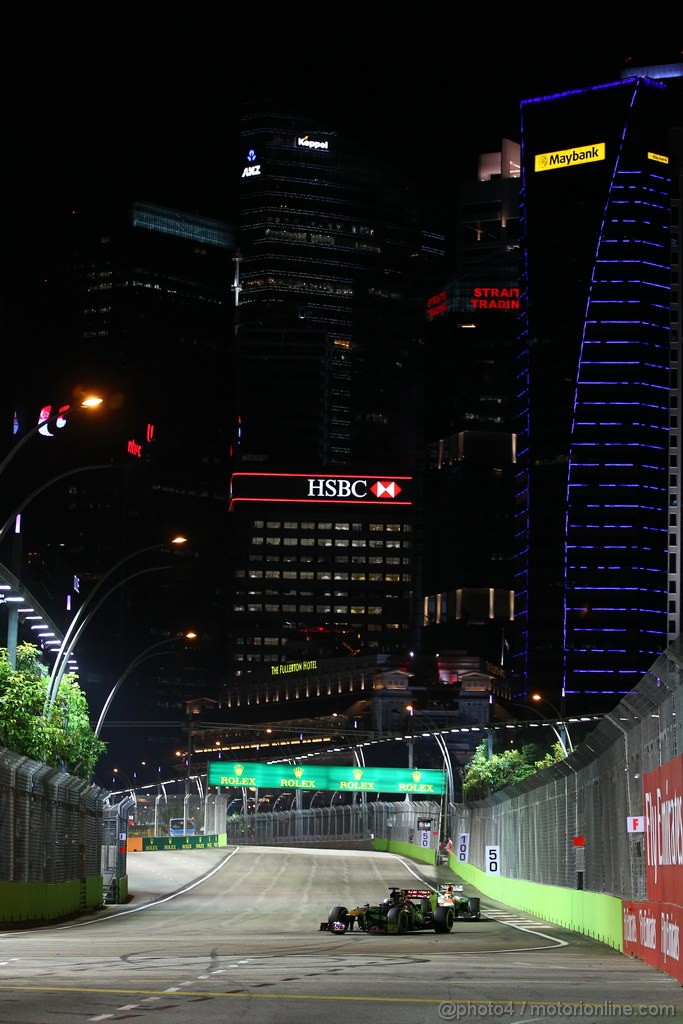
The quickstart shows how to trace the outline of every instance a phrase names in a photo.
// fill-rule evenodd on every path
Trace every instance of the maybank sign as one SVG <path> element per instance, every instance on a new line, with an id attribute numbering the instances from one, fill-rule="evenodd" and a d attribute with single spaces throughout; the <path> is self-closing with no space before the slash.
<path id="1" fill-rule="evenodd" d="M 239 761 L 231 763 L 222 761 L 208 763 L 208 785 L 231 788 L 236 787 L 350 792 L 411 794 L 429 797 L 442 795 L 445 790 L 445 777 L 442 771 L 432 769 L 355 767 L 312 764 L 271 764 Z"/>
<path id="2" fill-rule="evenodd" d="M 545 171 L 553 169 L 571 167 L 605 160 L 606 152 L 605 142 L 581 147 L 535 155 L 535 171 Z"/>

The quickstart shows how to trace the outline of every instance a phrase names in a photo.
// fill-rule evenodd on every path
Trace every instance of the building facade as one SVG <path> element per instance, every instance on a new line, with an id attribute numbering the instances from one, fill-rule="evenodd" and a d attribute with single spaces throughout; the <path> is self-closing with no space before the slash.
<path id="1" fill-rule="evenodd" d="M 677 511 L 669 496 L 672 480 L 678 476 L 678 445 L 670 429 L 675 394 L 680 336 L 672 290 L 672 255 L 679 228 L 672 220 L 673 180 L 678 173 L 671 135 L 679 78 L 670 83 L 644 74 L 589 88 L 522 102 L 523 314 L 514 384 L 519 400 L 516 467 L 516 616 L 515 681 L 520 691 L 540 686 L 564 706 L 564 700 L 613 707 L 622 693 L 632 689 L 681 623 L 672 612 L 680 586 Z"/>
<path id="2" fill-rule="evenodd" d="M 236 418 L 231 502 L 234 592 L 230 663 L 236 678 L 291 658 L 297 647 L 324 657 L 362 651 L 403 652 L 417 642 L 416 519 L 415 471 L 421 459 L 419 432 L 423 399 L 424 305 L 443 269 L 445 215 L 432 201 L 367 151 L 329 127 L 261 103 L 245 110 L 241 127 L 239 247 L 235 278 Z"/>

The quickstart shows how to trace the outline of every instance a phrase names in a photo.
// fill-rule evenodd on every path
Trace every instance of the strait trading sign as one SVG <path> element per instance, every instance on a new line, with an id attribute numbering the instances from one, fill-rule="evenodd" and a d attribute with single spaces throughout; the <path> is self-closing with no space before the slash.
<path id="1" fill-rule="evenodd" d="M 236 472 L 231 479 L 230 509 L 238 502 L 333 503 L 363 505 L 412 506 L 412 477 L 399 476 L 284 474 L 275 474 L 252 472 Z"/>
<path id="2" fill-rule="evenodd" d="M 554 169 L 571 167 L 594 162 L 604 161 L 606 156 L 605 142 L 559 151 L 552 152 L 535 155 L 534 168 L 536 172 Z"/>
<path id="3" fill-rule="evenodd" d="M 208 763 L 208 785 L 227 787 L 241 787 L 322 791 L 413 794 L 426 797 L 443 795 L 444 791 L 444 774 L 438 770 L 335 766 L 310 764 L 303 765 L 273 764 L 240 761 L 231 763 L 222 761 Z"/>

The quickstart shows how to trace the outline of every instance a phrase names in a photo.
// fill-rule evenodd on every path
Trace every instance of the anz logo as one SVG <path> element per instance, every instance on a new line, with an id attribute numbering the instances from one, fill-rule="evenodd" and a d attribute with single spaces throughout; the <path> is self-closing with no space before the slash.
<path id="1" fill-rule="evenodd" d="M 248 165 L 243 169 L 241 177 L 243 178 L 261 175 L 261 165 L 255 162 L 257 158 L 254 150 L 250 149 L 247 155 Z"/>

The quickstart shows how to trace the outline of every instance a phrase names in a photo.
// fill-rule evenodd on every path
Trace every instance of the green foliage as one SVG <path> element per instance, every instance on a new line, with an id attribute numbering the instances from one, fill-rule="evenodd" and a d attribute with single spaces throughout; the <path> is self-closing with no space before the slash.
<path id="1" fill-rule="evenodd" d="M 16 654 L 16 669 L 12 670 L 6 649 L 0 649 L 0 744 L 17 753 L 53 767 L 62 767 L 69 773 L 85 779 L 91 779 L 97 762 L 106 749 L 106 743 L 98 739 L 91 728 L 87 700 L 74 674 L 64 674 L 52 708 L 45 709 L 49 683 L 47 669 L 40 663 L 38 647 L 26 643 L 18 646 Z"/>
<path id="2" fill-rule="evenodd" d="M 554 744 L 552 750 L 541 757 L 539 749 L 535 744 L 527 744 L 519 748 L 511 748 L 489 757 L 488 748 L 488 740 L 483 740 L 476 748 L 473 756 L 463 772 L 463 791 L 465 798 L 471 800 L 482 799 L 495 792 L 524 779 L 538 771 L 551 765 L 564 758 L 564 752 L 559 742 Z"/>

